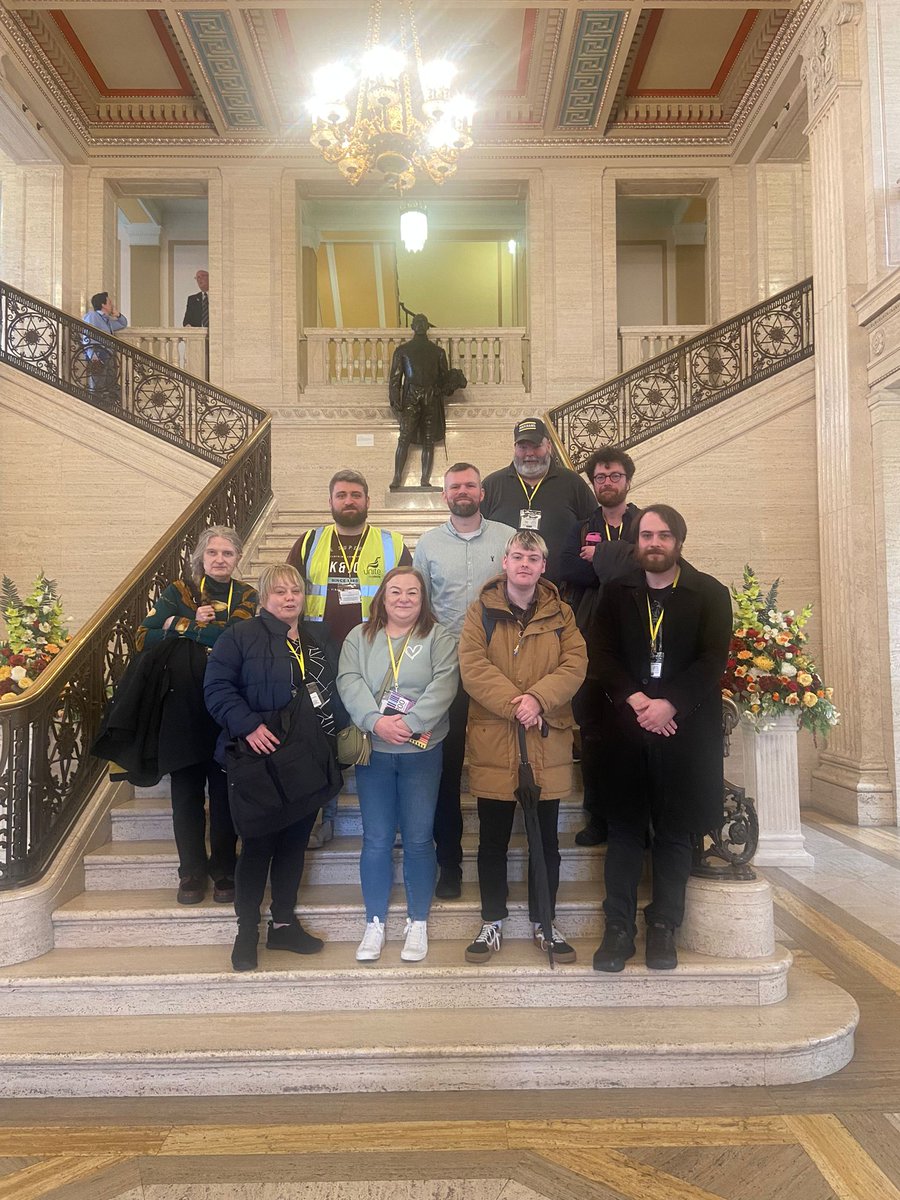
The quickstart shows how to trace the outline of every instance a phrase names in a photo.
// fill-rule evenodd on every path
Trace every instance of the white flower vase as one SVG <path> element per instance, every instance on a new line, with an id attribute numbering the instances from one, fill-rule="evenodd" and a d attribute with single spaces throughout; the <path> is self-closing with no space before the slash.
<path id="1" fill-rule="evenodd" d="M 792 714 L 782 714 L 758 732 L 747 716 L 742 717 L 745 791 L 755 802 L 759 825 L 759 845 L 753 861 L 757 866 L 798 867 L 812 867 L 815 859 L 806 849 L 800 818 L 798 753 L 798 718 Z"/>

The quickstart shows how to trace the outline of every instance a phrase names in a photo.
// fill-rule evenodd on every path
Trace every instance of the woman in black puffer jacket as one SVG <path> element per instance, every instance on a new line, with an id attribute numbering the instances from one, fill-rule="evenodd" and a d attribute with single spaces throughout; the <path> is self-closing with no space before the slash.
<path id="1" fill-rule="evenodd" d="M 266 568 L 259 579 L 260 615 L 228 630 L 219 639 L 207 665 L 204 687 L 207 708 L 222 728 L 216 754 L 228 771 L 231 811 L 243 843 L 235 877 L 238 929 L 231 960 L 236 972 L 256 968 L 260 912 L 267 876 L 271 873 L 271 915 L 266 948 L 308 954 L 320 951 L 324 942 L 304 930 L 294 913 L 308 839 L 320 807 L 341 789 L 341 775 L 334 756 L 336 731 L 350 722 L 335 688 L 336 659 L 330 647 L 301 619 L 305 598 L 303 581 L 296 569 L 286 564 Z"/>

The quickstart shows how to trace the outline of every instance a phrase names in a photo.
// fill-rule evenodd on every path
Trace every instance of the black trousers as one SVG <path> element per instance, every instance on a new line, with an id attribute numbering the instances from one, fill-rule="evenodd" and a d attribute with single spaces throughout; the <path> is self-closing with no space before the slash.
<path id="1" fill-rule="evenodd" d="M 469 699 L 460 682 L 457 693 L 449 709 L 449 730 L 442 744 L 443 750 L 442 770 L 434 821 L 434 837 L 439 867 L 461 867 L 463 824 L 460 799 L 461 777 L 464 762 Z"/>
<path id="2" fill-rule="evenodd" d="M 607 818 L 600 780 L 602 776 L 600 731 L 597 718 L 600 707 L 599 695 L 603 691 L 598 681 L 587 678 L 573 698 L 573 712 L 581 734 L 581 770 L 583 785 L 583 805 L 588 825 L 605 829 Z"/>
<path id="3" fill-rule="evenodd" d="M 517 803 L 509 801 L 479 798 L 477 802 L 480 827 L 477 863 L 483 921 L 498 921 L 508 916 L 507 854 Z M 560 875 L 560 859 L 557 830 L 559 801 L 541 799 L 537 805 L 543 852 L 549 884 L 552 910 L 554 915 Z M 536 903 L 531 863 L 529 858 L 528 883 L 529 916 L 532 922 L 540 921 L 540 914 Z"/>
<path id="4" fill-rule="evenodd" d="M 234 878 L 236 858 L 236 835 L 229 808 L 226 774 L 215 761 L 195 764 L 173 771 L 170 776 L 174 834 L 179 857 L 179 878 L 185 878 L 209 875 L 216 881 Z M 208 785 L 209 796 L 210 855 L 207 856 L 206 835 L 205 792 Z"/>
<path id="5" fill-rule="evenodd" d="M 692 864 L 692 845 L 690 833 L 654 828 L 651 832 L 652 900 L 643 912 L 648 923 L 661 923 L 673 929 L 679 927 L 683 919 L 686 887 Z M 605 879 L 606 895 L 603 906 L 607 921 L 621 923 L 630 931 L 634 931 L 637 905 L 637 892 L 643 870 L 647 831 L 638 827 L 613 820 L 609 822 L 608 842 L 605 863 Z"/>
<path id="6" fill-rule="evenodd" d="M 239 924 L 258 925 L 267 878 L 271 875 L 271 912 L 273 923 L 286 924 L 293 920 L 299 887 L 303 871 L 307 844 L 318 813 L 316 809 L 294 824 L 274 834 L 242 840 L 242 847 L 235 874 L 236 893 L 235 906 Z"/>

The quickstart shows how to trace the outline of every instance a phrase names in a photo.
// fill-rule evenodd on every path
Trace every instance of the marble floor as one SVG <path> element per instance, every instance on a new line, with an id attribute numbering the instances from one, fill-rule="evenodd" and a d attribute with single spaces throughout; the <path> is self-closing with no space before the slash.
<path id="1" fill-rule="evenodd" d="M 810 812 L 805 827 L 814 868 L 765 872 L 774 886 L 779 939 L 805 968 L 837 982 L 855 996 L 862 1012 L 855 1059 L 843 1072 L 811 1084 L 764 1088 L 454 1093 L 41 1101 L 0 1102 L 0 1200 L 494 1200 L 900 1200 L 900 829 L 864 830 Z"/>

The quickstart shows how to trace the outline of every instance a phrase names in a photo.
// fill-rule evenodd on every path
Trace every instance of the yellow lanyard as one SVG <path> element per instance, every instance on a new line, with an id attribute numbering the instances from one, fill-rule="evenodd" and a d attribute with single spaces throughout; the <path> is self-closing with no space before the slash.
<path id="1" fill-rule="evenodd" d="M 606 532 L 606 540 L 610 543 L 613 539 L 611 535 L 611 531 L 609 525 L 604 518 L 604 524 Z M 618 532 L 616 540 L 621 540 L 621 525 L 618 527 L 613 527 L 618 529 Z"/>
<path id="2" fill-rule="evenodd" d="M 399 687 L 399 667 L 412 635 L 412 629 L 407 636 L 400 654 L 399 659 L 395 659 L 391 637 L 386 633 L 395 688 Z"/>
<path id="3" fill-rule="evenodd" d="M 230 583 L 228 596 L 226 606 L 226 620 L 230 619 L 231 611 L 231 605 L 233 593 L 233 579 Z M 206 586 L 207 580 L 205 575 L 204 575 L 201 582 L 201 599 Z"/>
<path id="4" fill-rule="evenodd" d="M 360 537 L 355 550 L 352 560 L 348 561 L 341 539 L 336 526 L 333 526 L 333 533 L 337 539 L 339 548 L 347 570 L 348 578 L 356 573 L 356 567 L 359 561 L 361 553 L 371 528 L 367 526 L 363 533 Z"/>
<path id="5" fill-rule="evenodd" d="M 665 614 L 665 609 L 661 607 L 659 615 L 654 626 L 649 596 L 649 591 L 646 597 L 651 646 L 652 649 L 657 644 L 657 640 Z M 677 586 L 678 580 L 680 576 L 680 567 L 677 567 L 672 589 L 674 591 Z"/>
<path id="6" fill-rule="evenodd" d="M 286 638 L 286 643 L 290 652 L 298 663 L 301 673 L 301 679 L 305 679 L 305 658 L 303 653 L 302 646 L 295 647 L 290 640 Z"/>
<path id="7" fill-rule="evenodd" d="M 542 477 L 530 493 L 522 477 L 517 472 L 517 476 L 524 492 L 529 506 L 532 504 L 535 497 L 546 476 Z"/>

